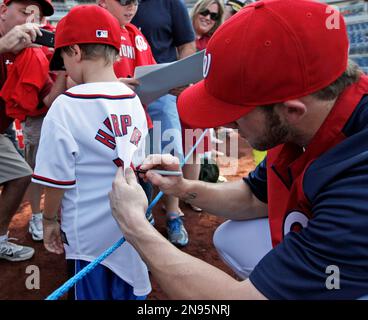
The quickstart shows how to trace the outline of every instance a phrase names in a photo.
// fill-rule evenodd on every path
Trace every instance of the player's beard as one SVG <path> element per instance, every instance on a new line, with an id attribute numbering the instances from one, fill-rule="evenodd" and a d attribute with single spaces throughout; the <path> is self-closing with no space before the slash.
<path id="1" fill-rule="evenodd" d="M 282 122 L 279 115 L 275 111 L 274 106 L 265 106 L 261 108 L 265 118 L 265 123 L 264 130 L 263 134 L 257 137 L 252 141 L 248 141 L 254 149 L 261 151 L 266 151 L 286 142 L 288 137 L 291 135 L 291 131 L 290 127 Z"/>

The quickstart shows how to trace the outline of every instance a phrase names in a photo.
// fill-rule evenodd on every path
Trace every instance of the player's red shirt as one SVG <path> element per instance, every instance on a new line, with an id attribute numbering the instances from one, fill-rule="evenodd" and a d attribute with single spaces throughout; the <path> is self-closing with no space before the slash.
<path id="1" fill-rule="evenodd" d="M 27 48 L 12 59 L 8 58 L 6 65 L 7 77 L 0 93 L 0 97 L 5 101 L 6 113 L 9 117 L 23 121 L 28 116 L 37 116 L 45 114 L 48 109 L 42 101 L 47 96 L 51 89 L 52 83 L 48 72 L 49 68 L 49 64 L 48 60 L 43 52 L 41 48 Z"/>
<path id="2" fill-rule="evenodd" d="M 200 51 L 206 49 L 209 41 L 211 37 L 207 35 L 203 35 L 205 36 L 196 39 L 195 44 L 196 42 L 196 47 L 197 51 Z"/>
<path id="3" fill-rule="evenodd" d="M 6 80 L 7 76 L 7 64 L 14 59 L 14 55 L 12 54 L 0 54 L 0 91 Z M 7 116 L 5 110 L 5 102 L 0 96 L 0 134 L 4 133 L 4 132 L 12 122 L 14 120 L 13 119 Z"/>
<path id="4" fill-rule="evenodd" d="M 154 58 L 150 47 L 147 41 L 141 32 L 135 26 L 131 24 L 127 24 L 124 28 L 121 29 L 121 40 L 120 57 L 120 61 L 116 62 L 114 66 L 114 70 L 117 77 L 121 77 L 126 78 L 134 76 L 135 67 L 147 65 L 156 64 L 156 62 Z"/>
<path id="5" fill-rule="evenodd" d="M 114 68 L 115 73 L 118 78 L 134 78 L 134 71 L 137 66 L 142 66 L 146 65 L 157 64 L 154 58 L 150 47 L 147 41 L 141 32 L 134 25 L 130 24 L 130 23 L 124 26 L 126 27 L 121 29 L 121 37 L 120 60 L 115 63 Z M 148 114 L 145 106 L 144 106 L 146 113 L 148 127 L 152 129 L 152 122 Z"/>

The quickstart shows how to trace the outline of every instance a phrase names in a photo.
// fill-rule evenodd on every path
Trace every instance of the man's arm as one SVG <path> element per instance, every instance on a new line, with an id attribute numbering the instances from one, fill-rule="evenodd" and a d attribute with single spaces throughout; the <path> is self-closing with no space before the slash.
<path id="1" fill-rule="evenodd" d="M 133 171 L 129 167 L 125 172 L 125 178 L 121 168 L 117 172 L 112 191 L 109 195 L 113 214 L 128 242 L 132 244 L 145 262 L 160 286 L 170 298 L 175 299 L 266 299 L 263 295 L 255 288 L 249 280 L 239 282 L 220 270 L 204 262 L 181 251 L 170 243 L 152 226 L 148 222 L 145 217 L 145 213 L 147 206 L 147 200 L 143 190 L 137 182 Z"/>
<path id="2" fill-rule="evenodd" d="M 164 238 L 155 228 L 145 222 L 141 229 L 133 235 L 127 236 L 129 242 L 133 245 L 147 265 L 150 271 L 165 293 L 172 299 L 201 299 L 212 300 L 216 299 L 223 300 L 249 299 L 251 300 L 266 299 L 252 284 L 249 280 L 239 282 L 221 270 L 201 260 L 187 254 L 178 249 Z M 141 211 L 141 215 L 145 214 Z"/>
<path id="3" fill-rule="evenodd" d="M 187 180 L 182 177 L 162 176 L 148 171 L 144 178 L 148 179 L 150 182 L 158 187 L 166 194 L 175 196 L 187 202 L 199 207 L 212 214 L 235 220 L 244 220 L 258 218 L 267 216 L 267 205 L 256 198 L 250 188 L 243 180 L 219 184 L 208 183 L 200 181 Z M 171 155 L 150 155 L 144 162 L 140 169 L 148 170 L 158 166 L 166 170 L 179 171 L 179 160 Z"/>
<path id="4" fill-rule="evenodd" d="M 195 42 L 193 41 L 194 42 L 189 42 L 182 45 L 178 47 L 177 46 L 178 58 L 179 60 L 191 55 L 192 55 L 197 52 L 196 51 Z"/>
<path id="5" fill-rule="evenodd" d="M 182 59 L 195 53 L 196 51 L 195 42 L 188 42 L 190 43 L 186 43 L 178 47 L 177 48 L 178 60 Z M 185 85 L 187 86 L 178 87 L 170 90 L 169 93 L 177 97 L 189 86 Z"/>
<path id="6" fill-rule="evenodd" d="M 66 91 L 67 87 L 66 88 L 67 82 L 67 76 L 65 71 L 59 71 L 56 79 L 54 84 L 52 86 L 51 90 L 48 94 L 43 100 L 44 104 L 49 108 L 57 97 L 61 94 Z"/>
<path id="7" fill-rule="evenodd" d="M 38 27 L 34 24 L 28 24 L 30 23 L 22 25 L 16 26 L 12 29 L 6 34 L 0 38 L 0 53 L 12 53 L 16 54 L 23 49 L 27 47 L 32 46 L 37 36 L 42 34 Z"/>

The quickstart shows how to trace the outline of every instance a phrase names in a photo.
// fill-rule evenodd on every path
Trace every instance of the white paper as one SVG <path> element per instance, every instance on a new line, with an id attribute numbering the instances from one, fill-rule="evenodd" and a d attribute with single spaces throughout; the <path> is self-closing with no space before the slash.
<path id="1" fill-rule="evenodd" d="M 160 97 L 168 93 L 172 89 L 198 82 L 203 79 L 203 61 L 205 50 L 196 53 L 183 59 L 170 63 L 159 64 L 155 65 L 141 66 L 136 68 L 134 78 L 139 80 L 140 84 L 135 91 L 143 104 L 148 104 L 156 100 Z"/>

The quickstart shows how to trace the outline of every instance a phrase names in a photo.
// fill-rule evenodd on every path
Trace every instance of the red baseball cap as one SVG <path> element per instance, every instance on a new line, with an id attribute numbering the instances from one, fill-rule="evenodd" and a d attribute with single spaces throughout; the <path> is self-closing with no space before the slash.
<path id="1" fill-rule="evenodd" d="M 182 122 L 195 128 L 217 127 L 235 121 L 248 113 L 258 106 L 268 105 L 306 96 L 328 86 L 344 73 L 347 67 L 349 44 L 343 17 L 333 8 L 321 3 L 307 0 L 264 0 L 246 6 L 221 26 L 212 36 L 208 44 L 204 61 L 204 80 L 186 89 L 178 98 L 178 109 Z"/>
<path id="2" fill-rule="evenodd" d="M 51 3 L 51 0 L 33 0 L 41 6 L 43 16 L 52 16 L 54 13 L 54 9 Z M 15 0 L 4 0 L 3 3 L 7 6 L 12 2 Z"/>
<path id="3" fill-rule="evenodd" d="M 60 20 L 57 26 L 55 34 L 55 52 L 51 60 L 50 65 L 50 70 L 60 70 L 64 69 L 63 59 L 61 57 L 61 48 L 64 47 L 76 44 L 104 44 L 113 46 L 118 50 L 120 50 L 121 40 L 121 29 L 118 20 L 106 10 L 96 5 L 79 5 L 72 8 L 66 16 Z"/>

